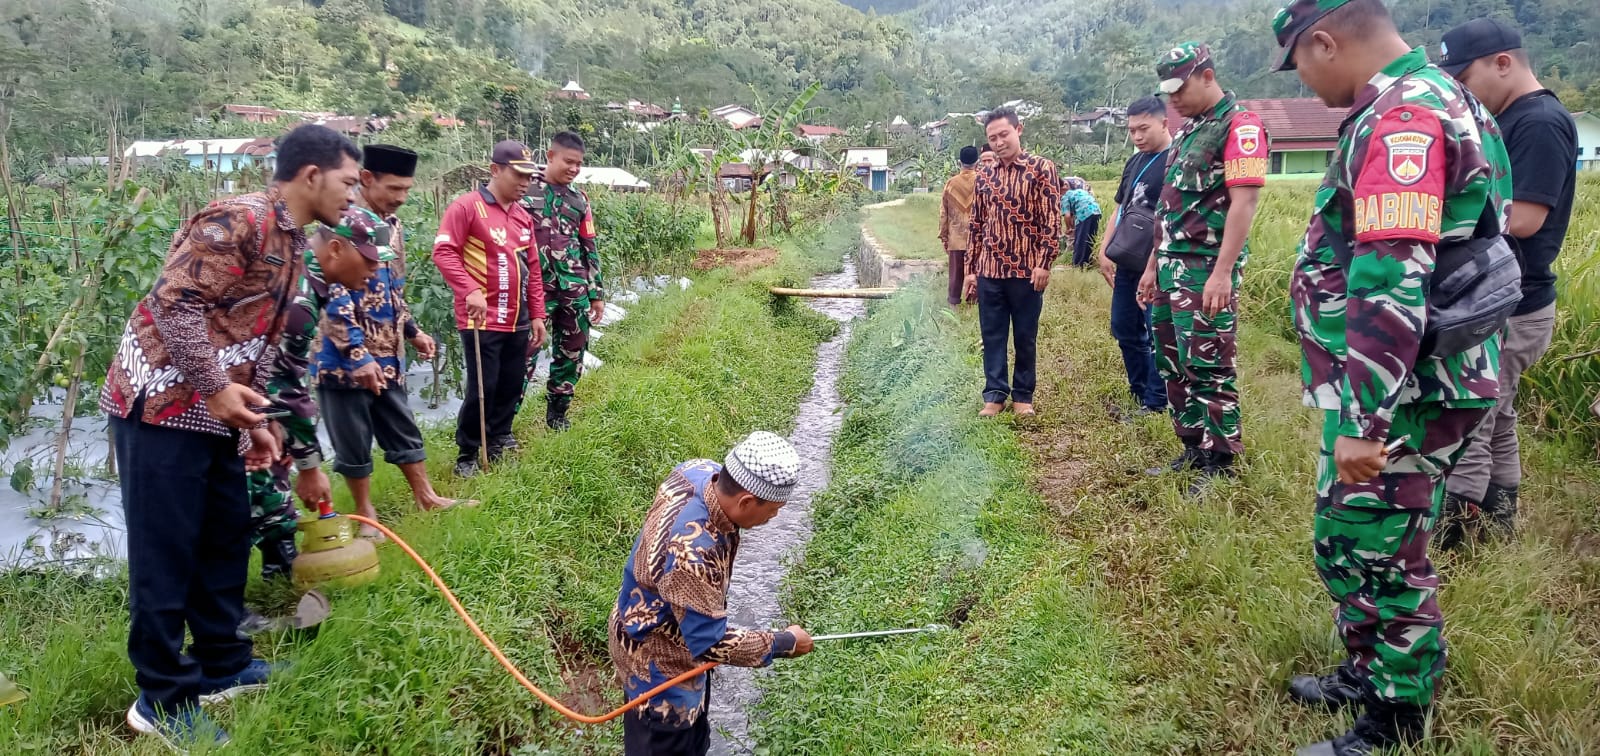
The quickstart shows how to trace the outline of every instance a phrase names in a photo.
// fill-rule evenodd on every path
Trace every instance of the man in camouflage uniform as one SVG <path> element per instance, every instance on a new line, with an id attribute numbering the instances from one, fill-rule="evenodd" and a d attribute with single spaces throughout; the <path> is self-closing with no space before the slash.
<path id="1" fill-rule="evenodd" d="M 560 431 L 571 427 L 566 415 L 573 398 L 576 384 L 581 377 L 591 324 L 600 320 L 604 312 L 604 292 L 591 203 L 584 192 L 572 186 L 586 157 L 583 138 L 570 131 L 554 135 L 542 174 L 535 176 L 523 202 L 534 220 L 534 232 L 545 291 L 545 303 L 551 343 L 552 362 L 547 383 L 547 427 Z"/>
<path id="2" fill-rule="evenodd" d="M 1494 121 L 1476 100 L 1401 38 L 1381 0 L 1297 0 L 1278 14 L 1273 27 L 1284 53 L 1279 70 L 1297 69 L 1303 82 L 1331 107 L 1349 107 L 1336 153 L 1316 197 L 1316 205 L 1292 275 L 1291 300 L 1304 357 L 1304 402 L 1324 412 L 1314 521 L 1315 563 L 1336 607 L 1335 621 L 1349 656 L 1335 673 L 1321 677 L 1299 676 L 1291 682 L 1291 697 L 1304 704 L 1364 707 L 1351 731 L 1300 752 L 1328 756 L 1362 755 L 1419 738 L 1447 660 L 1434 570 L 1428 558 L 1428 541 L 1440 514 L 1444 473 L 1461 456 L 1465 441 L 1493 405 L 1498 391 L 1499 337 L 1445 359 L 1418 359 L 1430 276 L 1440 245 L 1480 236 L 1480 218 L 1502 226 L 1510 200 L 1509 160 Z"/>
<path id="3" fill-rule="evenodd" d="M 1166 179 L 1157 213 L 1160 238 L 1139 286 L 1140 302 L 1152 306 L 1152 322 L 1158 343 L 1157 363 L 1166 385 L 1175 432 L 1185 448 L 1169 465 L 1148 470 L 1152 475 L 1198 468 L 1204 475 L 1190 491 L 1197 494 L 1205 479 L 1235 475 L 1235 459 L 1243 452 L 1236 374 L 1237 289 L 1248 252 L 1246 242 L 1267 171 L 1268 136 L 1258 116 L 1239 105 L 1234 95 L 1219 87 L 1208 45 L 1189 41 L 1167 52 L 1155 68 L 1171 108 L 1188 119 L 1173 141 L 1166 168 Z"/>
<path id="4" fill-rule="evenodd" d="M 297 555 L 295 540 L 298 512 L 293 501 L 296 496 L 309 505 L 332 498 L 330 482 L 322 468 L 323 459 L 317 434 L 317 407 L 308 386 L 311 350 L 316 339 L 319 316 L 327 302 L 328 283 L 323 270 L 323 259 L 329 259 L 332 246 L 318 238 L 305 252 L 305 271 L 299 281 L 296 295 L 288 310 L 280 345 L 267 377 L 267 396 L 272 410 L 289 413 L 276 419 L 275 432 L 280 432 L 286 453 L 266 470 L 250 472 L 247 480 L 253 541 L 263 555 L 262 578 L 291 577 L 291 563 Z M 360 287 L 366 279 L 367 268 L 346 249 L 344 260 L 337 261 L 337 284 Z M 365 210 L 349 209 L 335 234 L 354 239 L 351 223 L 366 220 L 362 234 L 383 224 Z M 298 472 L 291 487 L 291 466 Z"/>

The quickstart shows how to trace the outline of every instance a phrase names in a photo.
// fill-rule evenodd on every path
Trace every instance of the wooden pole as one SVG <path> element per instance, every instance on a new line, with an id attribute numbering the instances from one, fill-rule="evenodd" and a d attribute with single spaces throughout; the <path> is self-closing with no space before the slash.
<path id="1" fill-rule="evenodd" d="M 897 289 L 885 288 L 863 289 L 804 289 L 780 287 L 773 287 L 769 290 L 773 295 L 815 298 L 889 299 Z"/>
<path id="2" fill-rule="evenodd" d="M 81 376 L 85 350 L 80 346 L 75 354 L 71 368 L 72 374 L 62 412 L 62 427 L 57 441 L 56 456 L 50 501 L 51 511 L 59 511 L 61 502 L 65 464 L 68 450 L 70 435 L 81 383 Z"/>
<path id="3" fill-rule="evenodd" d="M 476 367 L 479 378 L 479 389 L 477 397 L 480 419 L 480 443 L 479 456 L 480 468 L 487 471 L 489 462 L 488 456 L 486 427 L 487 425 L 485 389 L 485 379 L 481 354 L 481 333 L 484 323 L 473 328 Z"/>

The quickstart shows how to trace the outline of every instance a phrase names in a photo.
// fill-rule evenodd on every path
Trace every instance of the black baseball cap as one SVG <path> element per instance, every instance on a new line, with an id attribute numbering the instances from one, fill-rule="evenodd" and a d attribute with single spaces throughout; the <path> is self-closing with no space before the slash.
<path id="1" fill-rule="evenodd" d="M 491 163 L 508 166 L 520 173 L 530 175 L 536 172 L 537 167 L 530 149 L 521 142 L 514 140 L 504 140 L 495 145 L 491 154 Z"/>
<path id="2" fill-rule="evenodd" d="M 1458 26 L 1445 33 L 1441 39 L 1439 66 L 1452 76 L 1457 76 L 1475 61 L 1489 55 L 1523 48 L 1520 31 L 1509 24 L 1494 18 L 1478 18 Z"/>

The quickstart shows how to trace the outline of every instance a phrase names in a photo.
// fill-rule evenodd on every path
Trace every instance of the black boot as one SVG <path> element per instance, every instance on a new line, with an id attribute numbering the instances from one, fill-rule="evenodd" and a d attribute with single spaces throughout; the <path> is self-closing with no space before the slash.
<path id="1" fill-rule="evenodd" d="M 1202 474 L 1192 480 L 1188 489 L 1188 495 L 1192 498 L 1201 497 L 1213 481 L 1223 478 L 1237 478 L 1236 455 L 1230 452 L 1210 450 L 1202 450 L 1200 461 L 1196 466 Z"/>
<path id="2" fill-rule="evenodd" d="M 1361 683 L 1351 663 L 1346 660 L 1334 673 L 1321 676 L 1299 675 L 1292 678 L 1289 685 L 1289 697 L 1294 702 L 1310 706 L 1320 706 L 1335 710 L 1360 703 L 1362 694 Z"/>
<path id="3" fill-rule="evenodd" d="M 1368 698 L 1365 712 L 1356 720 L 1351 730 L 1331 740 L 1303 747 L 1297 750 L 1297 756 L 1371 756 L 1381 750 L 1415 743 L 1423 737 L 1426 712 L 1421 706 L 1388 702 L 1378 702 Z"/>
<path id="4" fill-rule="evenodd" d="M 1491 483 L 1486 492 L 1484 506 L 1484 529 L 1498 539 L 1509 540 L 1515 537 L 1515 523 L 1518 511 L 1518 488 L 1501 486 Z"/>
<path id="5" fill-rule="evenodd" d="M 1198 440 L 1192 441 L 1183 438 L 1184 450 L 1167 465 L 1147 469 L 1145 474 L 1155 476 L 1203 468 L 1204 458 Z"/>
<path id="6" fill-rule="evenodd" d="M 511 451 L 515 451 L 520 449 L 520 444 L 514 435 L 510 434 L 498 436 L 490 440 L 490 444 L 491 448 L 499 448 L 502 452 Z"/>
<path id="7" fill-rule="evenodd" d="M 1220 451 L 1212 451 L 1207 454 L 1203 470 L 1206 476 L 1215 478 L 1217 477 L 1238 478 L 1236 463 L 1237 455 L 1230 452 Z"/>
<path id="8" fill-rule="evenodd" d="M 292 578 L 292 564 L 298 554 L 294 539 L 294 533 L 290 532 L 286 537 L 261 542 L 258 547 L 262 555 L 262 580 L 271 580 L 275 578 Z"/>
<path id="9" fill-rule="evenodd" d="M 1455 548 L 1470 535 L 1477 534 L 1482 516 L 1481 507 L 1479 503 L 1457 494 L 1447 492 L 1443 503 L 1442 516 L 1433 536 L 1433 542 L 1439 549 L 1450 550 Z"/>
<path id="10" fill-rule="evenodd" d="M 548 428 L 557 431 L 564 431 L 570 428 L 570 422 L 565 415 L 572 401 L 572 395 L 547 395 L 547 406 L 546 423 Z"/>

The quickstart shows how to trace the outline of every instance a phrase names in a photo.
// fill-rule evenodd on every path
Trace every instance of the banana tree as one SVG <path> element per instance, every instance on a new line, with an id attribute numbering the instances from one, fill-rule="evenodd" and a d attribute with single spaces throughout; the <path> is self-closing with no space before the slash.
<path id="1" fill-rule="evenodd" d="M 753 246 L 756 240 L 759 191 L 765 180 L 775 173 L 779 174 L 771 190 L 775 217 L 787 223 L 787 214 L 781 174 L 789 164 L 785 157 L 810 153 L 810 146 L 802 141 L 794 132 L 794 126 L 800 122 L 810 103 L 821 90 L 821 82 L 813 82 L 785 106 L 772 108 L 763 119 L 761 126 L 752 132 L 735 132 L 741 147 L 740 153 L 750 164 L 752 178 L 745 219 L 741 235 L 744 244 Z"/>
<path id="2" fill-rule="evenodd" d="M 693 193 L 695 186 L 705 189 L 715 235 L 717 248 L 726 247 L 729 228 L 727 190 L 719 175 L 725 165 L 739 160 L 736 145 L 727 142 L 725 130 L 718 128 L 704 129 L 692 127 L 674 129 L 673 136 L 662 149 L 653 150 L 653 169 L 659 179 L 671 186 L 681 179 L 682 188 L 674 192 L 673 203 L 677 202 Z M 697 147 L 697 143 L 709 143 L 710 147 Z"/>

